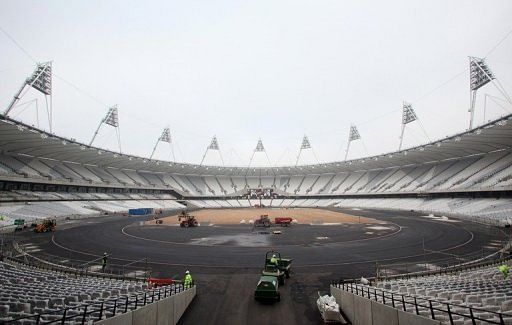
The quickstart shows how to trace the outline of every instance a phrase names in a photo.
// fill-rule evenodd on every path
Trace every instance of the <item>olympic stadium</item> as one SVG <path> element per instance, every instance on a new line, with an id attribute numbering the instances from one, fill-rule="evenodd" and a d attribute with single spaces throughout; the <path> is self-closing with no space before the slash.
<path id="1" fill-rule="evenodd" d="M 355 156 L 353 152 L 365 139 L 356 122 L 344 131 L 347 137 L 341 158 L 327 162 L 316 161 L 300 162 L 300 158 L 314 147 L 308 136 L 302 137 L 295 163 L 270 163 L 265 137 L 255 139 L 248 164 L 224 164 L 221 137 L 211 136 L 200 162 L 163 158 L 156 153 L 164 146 L 174 144 L 173 127 L 158 128 L 159 135 L 149 156 L 139 155 L 121 149 L 122 106 L 103 107 L 103 115 L 91 131 L 91 141 L 79 140 L 52 128 L 54 81 L 64 79 L 54 71 L 58 62 L 34 62 L 29 75 L 17 76 L 18 86 L 0 115 L 0 324 L 374 324 L 512 324 L 512 283 L 508 274 L 511 265 L 512 236 L 512 102 L 498 75 L 510 72 L 493 68 L 484 57 L 471 57 L 463 74 L 469 81 L 469 128 L 411 145 L 403 143 L 412 125 L 417 125 L 426 133 L 413 103 L 403 102 L 400 109 L 401 120 L 398 150 Z M 481 97 L 495 102 L 503 110 L 489 118 L 479 119 Z M 113 131 L 114 148 L 100 144 L 101 130 Z M 18 118 L 20 110 L 36 112 L 36 122 Z M 12 36 L 0 28 L 18 49 L 30 56 Z M 209 163 L 205 158 L 212 153 L 221 157 L 217 163 Z M 488 55 L 506 41 L 512 30 L 492 48 Z M 72 120 L 73 128 L 85 128 L 79 118 Z M 491 86 L 500 97 L 482 93 Z M 253 163 L 259 157 L 269 164 Z M 139 130 L 122 130 L 139 134 Z"/>

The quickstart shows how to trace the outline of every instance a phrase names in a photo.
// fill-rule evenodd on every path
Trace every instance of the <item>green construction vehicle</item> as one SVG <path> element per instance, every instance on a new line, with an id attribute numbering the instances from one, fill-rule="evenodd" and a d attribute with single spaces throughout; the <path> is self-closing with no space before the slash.
<path id="1" fill-rule="evenodd" d="M 280 300 L 279 286 L 278 279 L 274 276 L 266 276 L 261 276 L 254 293 L 254 297 L 256 301 L 265 302 L 270 301 L 279 302 Z"/>
<path id="2" fill-rule="evenodd" d="M 278 278 L 280 286 L 285 284 L 285 278 L 290 278 L 291 270 L 291 264 L 294 259 L 287 259 L 281 258 L 281 254 L 276 251 L 267 251 L 265 258 L 265 266 L 263 272 L 262 270 L 262 275 L 274 276 Z M 272 263 L 273 258 L 277 263 Z"/>
<path id="3" fill-rule="evenodd" d="M 15 219 L 14 222 L 15 227 L 15 231 L 19 231 L 23 230 L 26 226 L 25 224 L 25 220 L 23 219 Z"/>

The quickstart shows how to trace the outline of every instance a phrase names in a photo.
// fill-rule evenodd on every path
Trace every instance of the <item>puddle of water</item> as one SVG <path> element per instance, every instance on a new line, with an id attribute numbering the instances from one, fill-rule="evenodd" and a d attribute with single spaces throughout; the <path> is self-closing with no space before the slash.
<path id="1" fill-rule="evenodd" d="M 263 246 L 268 246 L 269 244 L 268 235 L 246 234 L 242 234 L 240 235 L 228 235 L 208 237 L 195 239 L 190 240 L 190 243 L 196 245 L 230 245 L 246 247 Z"/>
<path id="2" fill-rule="evenodd" d="M 312 226 L 326 226 L 341 225 L 341 223 L 316 223 L 314 222 L 309 224 Z"/>
<path id="3" fill-rule="evenodd" d="M 429 215 L 427 216 L 423 216 L 424 218 L 428 218 L 433 220 L 445 222 L 452 222 L 457 223 L 461 221 L 450 219 L 448 217 L 444 216 L 439 216 Z"/>
<path id="4" fill-rule="evenodd" d="M 380 230 L 389 230 L 393 228 L 381 226 L 368 226 L 370 227 L 366 227 L 366 229 L 377 230 L 377 231 Z"/>

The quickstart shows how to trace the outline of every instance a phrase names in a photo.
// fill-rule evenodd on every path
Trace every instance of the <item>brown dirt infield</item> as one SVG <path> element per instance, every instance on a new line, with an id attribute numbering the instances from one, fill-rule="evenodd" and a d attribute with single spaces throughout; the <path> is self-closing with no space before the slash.
<path id="1" fill-rule="evenodd" d="M 351 215 L 339 212 L 321 209 L 309 208 L 272 209 L 266 208 L 243 208 L 239 209 L 212 209 L 198 210 L 191 213 L 200 222 L 209 222 L 215 224 L 240 224 L 243 219 L 247 223 L 256 219 L 261 215 L 267 214 L 272 220 L 276 217 L 291 217 L 300 224 L 322 223 L 345 224 L 368 223 L 368 224 L 385 223 L 376 219 Z M 163 224 L 172 225 L 178 225 L 178 215 L 173 215 L 162 218 Z M 151 221 L 147 223 L 153 224 L 156 221 Z"/>

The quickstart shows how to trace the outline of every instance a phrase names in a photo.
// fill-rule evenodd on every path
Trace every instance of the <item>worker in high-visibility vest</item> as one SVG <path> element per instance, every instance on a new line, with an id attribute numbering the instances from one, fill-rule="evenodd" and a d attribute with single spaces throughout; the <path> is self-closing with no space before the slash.
<path id="1" fill-rule="evenodd" d="M 499 271 L 503 274 L 504 278 L 507 279 L 509 275 L 510 269 L 510 267 L 508 265 L 504 264 L 498 267 Z"/>
<path id="2" fill-rule="evenodd" d="M 275 265 L 277 268 L 279 264 L 278 261 L 278 260 L 275 254 L 273 254 L 270 260 L 270 264 Z"/>
<path id="3" fill-rule="evenodd" d="M 188 270 L 184 273 L 186 273 L 184 281 L 184 285 L 185 289 L 188 289 L 192 287 L 193 283 L 193 281 L 192 276 L 191 276 L 189 271 Z"/>

